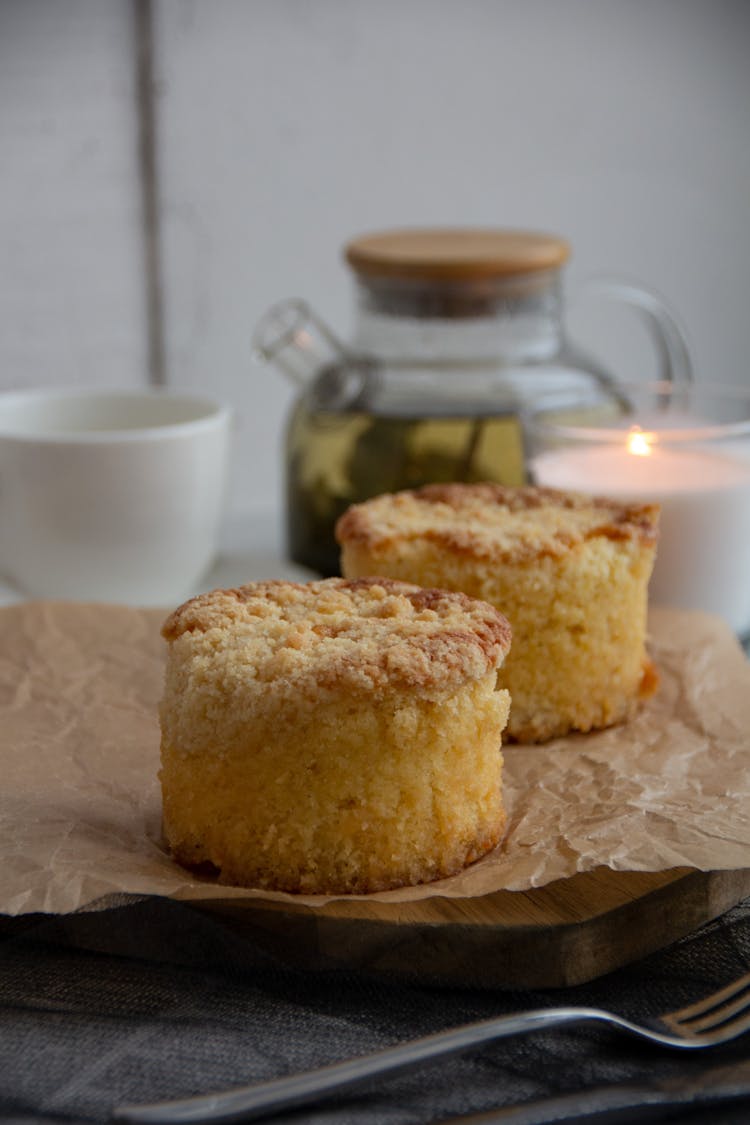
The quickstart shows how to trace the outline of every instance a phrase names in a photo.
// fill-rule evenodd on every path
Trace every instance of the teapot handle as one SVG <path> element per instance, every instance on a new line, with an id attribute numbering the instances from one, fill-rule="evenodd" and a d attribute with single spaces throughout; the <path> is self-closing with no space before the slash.
<path id="1" fill-rule="evenodd" d="M 624 280 L 616 278 L 592 278 L 579 285 L 579 293 L 601 296 L 634 307 L 641 312 L 648 325 L 658 355 L 660 370 L 659 379 L 663 381 L 692 383 L 693 379 L 693 366 L 685 335 L 674 316 L 661 297 L 651 291 Z"/>

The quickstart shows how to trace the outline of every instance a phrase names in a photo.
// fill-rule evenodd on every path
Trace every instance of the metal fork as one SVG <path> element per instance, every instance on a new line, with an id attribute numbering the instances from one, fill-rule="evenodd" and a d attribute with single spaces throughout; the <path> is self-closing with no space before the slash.
<path id="1" fill-rule="evenodd" d="M 562 1007 L 527 1011 L 515 1015 L 494 1018 L 439 1032 L 367 1055 L 263 1083 L 181 1100 L 118 1107 L 113 1114 L 116 1120 L 144 1125 L 184 1125 L 196 1122 L 226 1122 L 252 1119 L 320 1100 L 326 1095 L 356 1086 L 373 1077 L 410 1070 L 426 1062 L 465 1052 L 473 1047 L 502 1038 L 565 1025 L 601 1022 L 615 1029 L 663 1047 L 690 1050 L 703 1049 L 728 1042 L 750 1029 L 750 973 L 694 1004 L 638 1025 L 606 1010 L 584 1007 Z"/>

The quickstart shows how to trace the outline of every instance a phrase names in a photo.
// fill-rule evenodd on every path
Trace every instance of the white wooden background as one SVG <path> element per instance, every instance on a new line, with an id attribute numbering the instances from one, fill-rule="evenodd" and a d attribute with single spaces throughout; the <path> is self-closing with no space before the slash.
<path id="1" fill-rule="evenodd" d="M 389 225 L 457 223 L 538 227 L 562 233 L 575 245 L 568 285 L 605 270 L 647 283 L 666 295 L 688 330 L 700 380 L 750 382 L 746 343 L 750 286 L 750 6 L 742 0 L 227 0 L 153 0 L 153 107 L 157 139 L 160 284 L 166 378 L 171 384 L 211 390 L 235 404 L 238 419 L 231 505 L 236 512 L 274 506 L 280 494 L 282 431 L 292 392 L 279 377 L 254 365 L 250 348 L 251 327 L 268 304 L 284 295 L 303 294 L 344 334 L 349 321 L 351 293 L 339 246 L 354 233 Z M 139 164 L 134 0 L 0 0 L 0 388 L 57 383 L 133 385 L 149 382 L 147 259 L 144 252 L 142 170 Z M 648 376 L 654 371 L 644 334 L 629 317 L 573 304 L 570 328 L 624 377 Z"/>

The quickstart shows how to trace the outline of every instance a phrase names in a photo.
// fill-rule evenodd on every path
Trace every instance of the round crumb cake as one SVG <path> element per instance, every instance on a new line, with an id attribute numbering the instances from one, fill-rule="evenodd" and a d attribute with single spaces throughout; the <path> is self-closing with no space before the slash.
<path id="1" fill-rule="evenodd" d="M 655 690 L 657 678 L 646 652 L 647 587 L 654 561 L 658 531 L 658 506 L 626 503 L 545 488 L 511 488 L 493 484 L 445 484 L 380 496 L 349 509 L 338 521 L 337 537 L 342 549 L 342 572 L 349 578 L 378 574 L 427 586 L 462 592 L 495 605 L 507 616 L 513 631 L 513 647 L 499 677 L 512 699 L 507 735 L 512 741 L 531 742 L 607 726 L 630 717 L 640 700 Z"/>
<path id="2" fill-rule="evenodd" d="M 189 868 L 210 863 L 226 883 L 304 893 L 363 893 L 429 881 L 458 872 L 496 845 L 503 831 L 501 734 L 508 718 L 509 696 L 497 687 L 497 672 L 510 648 L 510 627 L 496 608 L 465 596 L 385 579 L 330 579 L 306 584 L 272 581 L 204 594 L 184 604 L 167 619 L 162 631 L 169 647 L 164 693 L 160 711 L 164 831 L 174 857 Z"/>

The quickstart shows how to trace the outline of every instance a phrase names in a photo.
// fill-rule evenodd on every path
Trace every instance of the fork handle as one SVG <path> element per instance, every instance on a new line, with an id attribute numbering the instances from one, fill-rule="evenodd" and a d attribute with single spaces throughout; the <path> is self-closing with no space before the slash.
<path id="1" fill-rule="evenodd" d="M 549 1027 L 595 1020 L 614 1022 L 609 1014 L 594 1008 L 558 1008 L 531 1011 L 516 1015 L 495 1018 L 436 1033 L 367 1055 L 269 1081 L 228 1091 L 180 1100 L 118 1107 L 113 1113 L 115 1120 L 141 1125 L 186 1125 L 197 1122 L 229 1122 L 260 1117 L 267 1113 L 311 1103 L 332 1092 L 351 1088 L 373 1077 L 405 1071 L 429 1060 L 456 1055 L 482 1043 Z M 618 1021 L 623 1028 L 634 1030 L 626 1021 Z"/>

